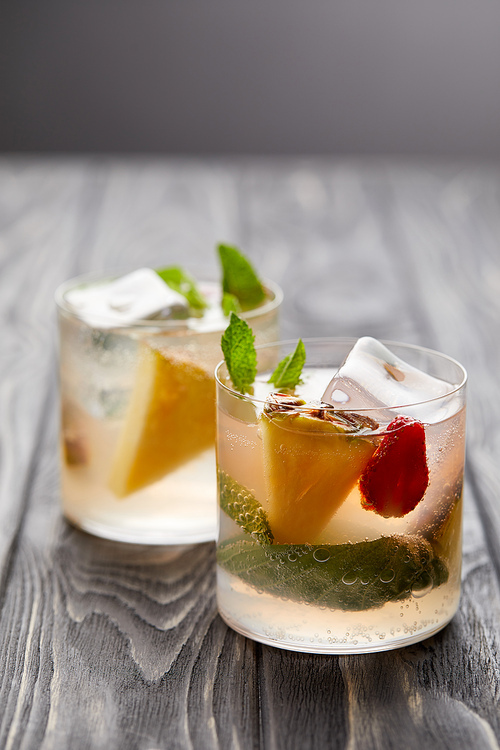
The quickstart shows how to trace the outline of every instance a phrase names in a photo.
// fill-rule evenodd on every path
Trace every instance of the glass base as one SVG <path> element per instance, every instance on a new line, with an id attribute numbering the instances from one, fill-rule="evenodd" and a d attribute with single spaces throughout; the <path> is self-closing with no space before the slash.
<path id="1" fill-rule="evenodd" d="M 446 627 L 452 619 L 453 615 L 438 625 L 420 631 L 410 636 L 403 636 L 394 638 L 389 641 L 357 644 L 308 644 L 285 640 L 280 640 L 250 631 L 227 615 L 219 609 L 219 613 L 224 622 L 235 631 L 248 638 L 260 643 L 284 650 L 307 653 L 330 655 L 364 654 L 394 650 L 420 642 L 434 635 Z"/>
<path id="2" fill-rule="evenodd" d="M 65 513 L 66 520 L 73 526 L 89 534 L 108 540 L 133 544 L 163 546 L 172 545 L 185 545 L 215 541 L 217 534 L 217 528 L 213 525 L 196 529 L 173 529 L 169 531 L 164 529 L 134 529 L 107 525 L 88 520 L 77 520 Z"/>

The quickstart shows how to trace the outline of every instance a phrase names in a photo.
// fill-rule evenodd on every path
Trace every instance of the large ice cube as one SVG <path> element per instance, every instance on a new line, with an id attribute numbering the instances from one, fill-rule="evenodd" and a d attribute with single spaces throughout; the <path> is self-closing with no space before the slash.
<path id="1" fill-rule="evenodd" d="M 84 321 L 93 326 L 101 328 L 108 328 L 133 323 L 134 321 L 150 319 L 162 311 L 182 308 L 187 309 L 187 301 L 183 296 L 169 287 L 153 269 L 142 268 L 106 284 L 99 284 L 73 289 L 66 294 L 66 300 Z"/>
<path id="2" fill-rule="evenodd" d="M 364 409 L 377 409 L 371 415 L 379 422 L 386 423 L 400 413 L 427 422 L 436 422 L 453 413 L 453 398 L 444 399 L 440 398 L 451 392 L 455 386 L 430 375 L 407 363 L 395 355 L 375 338 L 363 337 L 358 340 L 333 379 L 329 383 L 322 397 L 322 401 L 331 405 L 345 410 L 356 411 Z M 394 408 L 391 412 L 383 408 L 388 406 Z"/>

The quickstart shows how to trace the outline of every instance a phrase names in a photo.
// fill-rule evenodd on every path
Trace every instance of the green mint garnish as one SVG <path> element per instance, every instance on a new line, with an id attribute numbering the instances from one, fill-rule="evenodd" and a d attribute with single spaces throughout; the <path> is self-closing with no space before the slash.
<path id="1" fill-rule="evenodd" d="M 244 539 L 234 539 L 220 544 L 217 551 L 217 560 L 220 566 L 252 587 L 298 602 L 348 611 L 358 611 L 381 607 L 387 602 L 404 600 L 414 591 L 425 590 L 431 585 L 436 587 L 448 581 L 448 571 L 444 562 L 433 553 L 432 545 L 417 536 L 391 536 L 354 544 L 324 545 L 267 545 Z"/>
<path id="2" fill-rule="evenodd" d="M 222 284 L 223 292 L 234 295 L 238 300 L 243 310 L 247 310 L 258 306 L 265 298 L 265 291 L 253 267 L 246 257 L 235 247 L 223 244 L 219 244 L 218 251 L 223 273 Z"/>
<path id="3" fill-rule="evenodd" d="M 235 295 L 228 293 L 223 293 L 223 295 L 221 303 L 221 307 L 224 315 L 227 317 L 229 316 L 231 312 L 239 313 L 241 311 L 241 307 L 237 298 Z"/>
<path id="4" fill-rule="evenodd" d="M 221 346 L 227 368 L 234 387 L 243 394 L 249 391 L 255 379 L 257 368 L 257 359 L 254 344 L 254 336 L 249 325 L 231 311 L 229 324 L 221 339 Z"/>
<path id="5" fill-rule="evenodd" d="M 224 472 L 219 469 L 218 476 L 220 505 L 221 509 L 247 533 L 251 535 L 259 544 L 271 544 L 274 538 L 270 528 L 266 513 L 250 491 L 240 485 Z"/>
<path id="6" fill-rule="evenodd" d="M 173 266 L 160 269 L 156 269 L 156 272 L 168 286 L 185 297 L 190 307 L 196 310 L 202 310 L 207 307 L 207 303 L 203 295 L 199 290 L 195 281 L 182 267 Z"/>
<path id="7" fill-rule="evenodd" d="M 268 382 L 279 388 L 294 389 L 300 382 L 302 370 L 306 359 L 306 355 L 305 346 L 300 338 L 294 352 L 288 355 L 277 365 Z"/>
<path id="8" fill-rule="evenodd" d="M 228 572 L 240 578 L 250 586 L 293 601 L 344 610 L 359 611 L 383 606 L 386 602 L 403 600 L 412 593 L 425 590 L 431 585 L 435 588 L 448 580 L 448 569 L 430 542 L 416 535 L 395 535 L 362 542 L 333 545 L 312 545 L 272 544 L 273 536 L 265 511 L 250 491 L 219 469 L 219 492 L 221 509 L 254 539 L 232 539 L 218 544 L 217 563 Z"/>

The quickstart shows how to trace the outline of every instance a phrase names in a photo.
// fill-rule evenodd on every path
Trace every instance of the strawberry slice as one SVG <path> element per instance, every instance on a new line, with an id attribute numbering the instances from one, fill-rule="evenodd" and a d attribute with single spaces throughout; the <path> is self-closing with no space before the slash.
<path id="1" fill-rule="evenodd" d="M 363 507 L 385 517 L 402 517 L 414 509 L 422 498 L 428 485 L 429 475 L 426 458 L 425 433 L 422 423 L 407 417 L 399 416 L 388 425 L 388 432 L 382 440 L 380 445 L 369 461 L 359 481 Z"/>

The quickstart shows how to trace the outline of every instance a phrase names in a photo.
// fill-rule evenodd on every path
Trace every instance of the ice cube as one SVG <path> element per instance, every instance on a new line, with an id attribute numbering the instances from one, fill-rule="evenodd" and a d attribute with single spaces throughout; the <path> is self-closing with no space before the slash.
<path id="1" fill-rule="evenodd" d="M 100 284 L 73 289 L 66 294 L 66 300 L 84 321 L 95 327 L 110 328 L 152 318 L 160 313 L 177 310 L 181 307 L 187 310 L 188 304 L 183 296 L 169 287 L 153 269 L 142 268 L 106 284 Z"/>
<path id="2" fill-rule="evenodd" d="M 328 384 L 321 401 L 345 410 L 358 411 L 364 409 L 377 409 L 372 415 L 379 423 L 386 423 L 400 413 L 425 422 L 436 422 L 451 414 L 452 399 L 442 399 L 453 390 L 453 385 L 432 376 L 405 362 L 394 354 L 376 339 L 369 337 L 363 337 L 358 340 L 334 377 Z M 385 407 L 390 407 L 394 410 L 389 412 Z M 433 399 L 441 399 L 437 402 L 429 401 Z"/>

